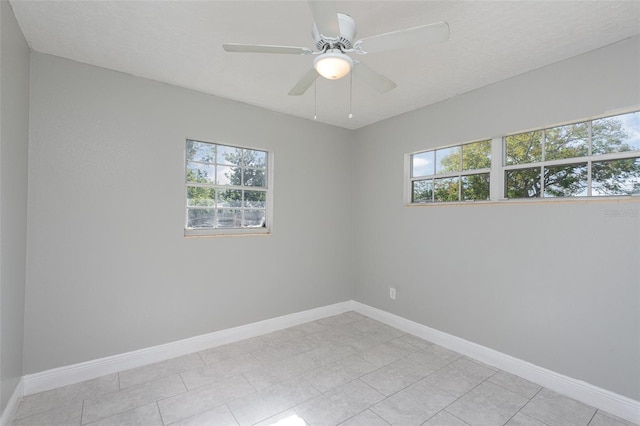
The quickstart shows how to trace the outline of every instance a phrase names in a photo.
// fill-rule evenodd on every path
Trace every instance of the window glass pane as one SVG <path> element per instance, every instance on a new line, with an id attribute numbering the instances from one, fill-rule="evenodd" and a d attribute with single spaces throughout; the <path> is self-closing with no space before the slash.
<path id="1" fill-rule="evenodd" d="M 188 219 L 187 228 L 209 228 L 213 227 L 214 223 L 214 209 L 188 209 Z"/>
<path id="2" fill-rule="evenodd" d="M 596 162 L 592 163 L 592 196 L 622 195 L 640 194 L 640 158 L 631 158 L 602 162 Z"/>
<path id="3" fill-rule="evenodd" d="M 541 167 L 532 168 L 515 170 L 509 170 L 505 172 L 506 177 L 505 181 L 505 194 L 507 198 L 525 198 L 540 197 L 541 195 L 540 181 L 541 175 Z"/>
<path id="4" fill-rule="evenodd" d="M 217 215 L 216 228 L 240 228 L 242 219 L 242 210 L 238 209 L 219 209 L 217 211 Z"/>
<path id="5" fill-rule="evenodd" d="M 433 180 L 429 179 L 430 180 L 426 180 L 414 181 L 412 184 L 412 203 L 416 203 L 431 202 L 433 197 Z"/>
<path id="6" fill-rule="evenodd" d="M 215 207 L 215 191 L 213 188 L 195 187 L 191 186 L 187 188 L 187 207 Z"/>
<path id="7" fill-rule="evenodd" d="M 254 150 L 246 150 L 245 148 L 244 153 L 245 167 L 266 168 L 266 152 Z"/>
<path id="8" fill-rule="evenodd" d="M 592 154 L 600 154 L 640 150 L 640 112 L 633 113 L 610 117 L 592 121 Z"/>
<path id="9" fill-rule="evenodd" d="M 219 190 L 218 193 L 218 207 L 241 207 L 242 201 L 242 190 Z"/>
<path id="10" fill-rule="evenodd" d="M 426 176 L 435 174 L 434 169 L 434 151 L 430 151 L 412 155 L 412 177 Z"/>
<path id="11" fill-rule="evenodd" d="M 587 196 L 587 166 L 584 162 L 583 164 L 564 165 L 548 167 L 545 167 L 544 174 L 544 197 L 558 197 Z"/>
<path id="12" fill-rule="evenodd" d="M 462 170 L 469 170 L 486 168 L 490 168 L 491 164 L 491 140 L 490 140 L 468 144 L 462 146 Z"/>
<path id="13" fill-rule="evenodd" d="M 265 224 L 265 210 L 244 210 L 244 218 L 243 227 L 263 227 Z"/>
<path id="14" fill-rule="evenodd" d="M 486 200 L 490 198 L 489 189 L 490 191 L 489 177 L 489 173 L 482 174 L 462 176 L 461 180 L 462 192 L 462 200 Z"/>
<path id="15" fill-rule="evenodd" d="M 215 166 L 189 162 L 188 161 L 187 166 L 186 181 L 192 183 L 214 183 L 215 171 Z"/>
<path id="16" fill-rule="evenodd" d="M 461 146 L 454 147 L 436 150 L 436 174 L 460 171 L 461 165 Z"/>
<path id="17" fill-rule="evenodd" d="M 264 227 L 266 222 L 268 152 L 259 150 L 249 149 L 191 140 L 186 140 L 186 171 L 185 175 L 186 189 L 186 229 L 200 229 Z"/>
<path id="18" fill-rule="evenodd" d="M 211 163 L 215 162 L 215 145 L 213 144 L 194 141 L 188 140 L 186 149 L 188 161 L 196 161 L 207 162 Z"/>
<path id="19" fill-rule="evenodd" d="M 217 163 L 222 164 L 237 165 L 241 165 L 242 159 L 242 149 L 223 145 L 217 145 Z"/>
<path id="20" fill-rule="evenodd" d="M 241 167 L 224 166 L 218 165 L 217 168 L 217 185 L 241 185 Z"/>
<path id="21" fill-rule="evenodd" d="M 505 137 L 505 165 L 523 164 L 542 161 L 542 131 L 534 131 Z"/>
<path id="22" fill-rule="evenodd" d="M 266 191 L 244 191 L 244 207 L 261 208 L 265 208 L 266 202 Z"/>
<path id="23" fill-rule="evenodd" d="M 588 147 L 589 134 L 588 123 L 584 122 L 571 125 L 557 127 L 545 130 L 545 160 L 553 160 L 586 156 L 589 154 Z"/>
<path id="24" fill-rule="evenodd" d="M 459 177 L 452 177 L 450 178 L 442 178 L 434 180 L 434 201 L 459 201 Z"/>
<path id="25" fill-rule="evenodd" d="M 262 187 L 266 187 L 265 170 L 257 169 L 244 169 L 244 185 L 247 186 Z"/>

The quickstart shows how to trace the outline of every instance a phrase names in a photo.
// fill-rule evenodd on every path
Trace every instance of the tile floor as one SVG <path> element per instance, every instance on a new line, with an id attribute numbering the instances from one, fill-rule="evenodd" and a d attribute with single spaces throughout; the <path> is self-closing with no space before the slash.
<path id="1" fill-rule="evenodd" d="M 13 426 L 106 425 L 179 426 L 194 425 L 363 426 L 457 425 L 562 426 L 580 425 L 597 426 L 632 425 L 627 422 L 527 381 L 383 324 L 354 312 L 342 314 L 254 338 L 25 397 L 18 409 Z"/>

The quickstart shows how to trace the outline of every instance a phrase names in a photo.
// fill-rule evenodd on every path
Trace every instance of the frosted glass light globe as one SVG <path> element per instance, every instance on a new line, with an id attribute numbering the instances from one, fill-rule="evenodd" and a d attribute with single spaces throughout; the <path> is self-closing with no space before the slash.
<path id="1" fill-rule="evenodd" d="M 331 50 L 315 58 L 314 63 L 314 67 L 319 74 L 325 78 L 333 80 L 340 79 L 349 73 L 353 65 L 353 60 L 345 54 L 336 50 Z"/>

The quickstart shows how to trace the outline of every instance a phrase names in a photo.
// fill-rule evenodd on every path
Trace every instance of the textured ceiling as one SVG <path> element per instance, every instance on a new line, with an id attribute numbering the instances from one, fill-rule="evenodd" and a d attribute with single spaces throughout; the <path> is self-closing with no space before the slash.
<path id="1" fill-rule="evenodd" d="M 475 89 L 612 43 L 640 33 L 640 1 L 359 1 L 337 2 L 338 10 L 354 17 L 358 27 L 357 39 L 395 30 L 441 21 L 449 22 L 451 34 L 449 41 L 437 45 L 373 54 L 357 58 L 397 83 L 397 88 L 385 94 L 379 94 L 357 80 L 353 80 L 352 97 L 353 118 L 349 119 L 349 77 L 336 81 L 318 79 L 316 87 L 299 97 L 287 96 L 288 91 L 312 65 L 312 56 L 226 53 L 221 43 L 251 43 L 314 47 L 311 35 L 312 16 L 307 3 L 301 0 L 279 1 L 125 1 L 93 0 L 89 1 L 9 0 L 29 44 L 34 50 L 243 102 L 291 115 L 312 119 L 316 110 L 318 121 L 354 129 L 470 91 Z"/>

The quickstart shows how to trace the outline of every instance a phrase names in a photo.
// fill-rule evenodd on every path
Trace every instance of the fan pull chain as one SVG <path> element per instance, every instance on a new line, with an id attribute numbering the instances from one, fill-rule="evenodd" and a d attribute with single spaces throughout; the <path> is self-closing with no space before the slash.
<path id="1" fill-rule="evenodd" d="M 350 78 L 349 89 L 350 89 L 349 96 L 350 96 L 349 101 L 349 113 L 348 117 L 349 119 L 353 118 L 352 109 L 352 98 L 353 78 L 353 74 L 352 70 L 349 74 Z"/>
<path id="2" fill-rule="evenodd" d="M 314 81 L 314 120 L 317 120 L 317 81 Z"/>

